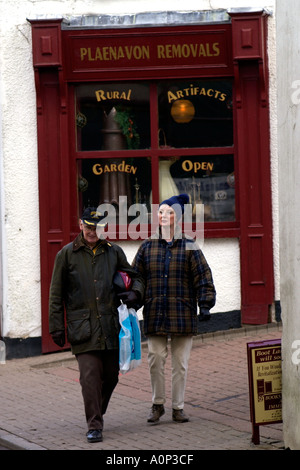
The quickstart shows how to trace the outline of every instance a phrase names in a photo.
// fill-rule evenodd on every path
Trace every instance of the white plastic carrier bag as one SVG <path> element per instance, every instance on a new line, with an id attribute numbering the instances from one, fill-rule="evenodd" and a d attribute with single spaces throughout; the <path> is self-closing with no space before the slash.
<path id="1" fill-rule="evenodd" d="M 124 374 L 137 368 L 141 363 L 141 334 L 137 312 L 132 308 L 128 308 L 126 304 L 122 303 L 118 308 L 120 326 L 121 326 L 119 337 L 119 358 L 120 372 Z"/>

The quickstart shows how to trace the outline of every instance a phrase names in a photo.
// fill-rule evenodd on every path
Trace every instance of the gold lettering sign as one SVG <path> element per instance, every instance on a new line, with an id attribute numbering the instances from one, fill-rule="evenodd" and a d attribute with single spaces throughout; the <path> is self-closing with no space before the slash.
<path id="1" fill-rule="evenodd" d="M 220 55 L 220 50 L 219 43 L 212 43 L 214 44 L 206 43 L 198 43 L 194 44 L 175 44 L 157 45 L 157 57 L 160 59 L 186 58 L 193 57 L 193 58 L 204 57 L 214 57 Z"/>
<path id="2" fill-rule="evenodd" d="M 196 173 L 200 170 L 208 170 L 213 171 L 214 164 L 210 162 L 201 162 L 195 161 L 197 162 L 193 162 L 190 160 L 186 160 L 182 162 L 182 169 L 187 172 L 192 171 L 195 173 Z"/>
<path id="3" fill-rule="evenodd" d="M 132 90 L 131 89 L 127 91 L 129 92 L 114 90 L 116 91 L 109 91 L 99 90 L 95 91 L 96 98 L 98 102 L 105 100 L 125 100 L 130 101 L 131 95 Z"/>
<path id="4" fill-rule="evenodd" d="M 222 93 L 221 91 L 210 88 L 195 86 L 191 83 L 190 87 L 187 87 L 181 90 L 177 90 L 176 92 L 168 91 L 168 102 L 170 103 L 179 99 L 183 98 L 204 95 L 202 96 L 207 96 L 211 98 L 216 99 L 222 102 L 225 101 L 226 97 L 227 97 L 226 93 Z"/>
<path id="5" fill-rule="evenodd" d="M 220 56 L 220 43 L 218 42 L 211 43 L 207 42 L 203 43 L 166 44 L 157 44 L 156 48 L 153 49 L 155 57 L 151 57 L 150 45 L 107 46 L 91 48 L 93 47 L 80 47 L 80 61 L 96 62 L 99 61 L 103 62 L 112 61 L 125 60 L 132 61 L 156 59 L 164 61 L 168 59 L 174 59 L 203 58 L 216 57 Z"/>
<path id="6" fill-rule="evenodd" d="M 96 47 L 94 50 L 90 47 L 84 48 L 80 48 L 80 55 L 81 61 L 85 60 L 92 61 L 116 61 L 121 59 L 134 60 L 146 59 L 150 59 L 150 50 L 149 46 L 142 45 L 142 46 L 137 45 L 133 46 L 116 46 Z"/>
<path id="7" fill-rule="evenodd" d="M 123 160 L 123 161 L 118 164 L 114 163 L 102 165 L 101 163 L 97 163 L 93 165 L 92 170 L 95 175 L 101 175 L 102 173 L 119 172 L 123 172 L 128 173 L 135 174 L 138 168 L 128 164 Z"/>

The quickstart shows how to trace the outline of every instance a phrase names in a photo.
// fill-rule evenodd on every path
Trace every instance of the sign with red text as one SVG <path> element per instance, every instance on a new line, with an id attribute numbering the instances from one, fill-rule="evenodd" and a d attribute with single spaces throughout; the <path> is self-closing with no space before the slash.
<path id="1" fill-rule="evenodd" d="M 282 422 L 282 379 L 281 356 L 281 340 L 266 341 L 247 344 L 250 400 L 251 416 L 252 423 L 256 425 L 267 424 Z"/>

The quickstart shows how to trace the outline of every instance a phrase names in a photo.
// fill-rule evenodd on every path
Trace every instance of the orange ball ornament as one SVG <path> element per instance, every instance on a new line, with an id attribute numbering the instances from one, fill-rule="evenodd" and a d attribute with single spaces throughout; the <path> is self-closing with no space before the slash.
<path id="1" fill-rule="evenodd" d="M 191 101 L 187 100 L 178 100 L 173 103 L 173 104 L 171 108 L 171 115 L 175 122 L 180 123 L 188 123 L 193 119 L 195 114 L 195 110 L 194 106 Z"/>

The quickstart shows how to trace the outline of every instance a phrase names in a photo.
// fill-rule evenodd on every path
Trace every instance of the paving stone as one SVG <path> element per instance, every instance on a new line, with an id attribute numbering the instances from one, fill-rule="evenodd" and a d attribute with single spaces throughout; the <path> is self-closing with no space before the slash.
<path id="1" fill-rule="evenodd" d="M 204 450 L 283 450 L 282 423 L 260 427 L 260 444 L 255 446 L 251 443 L 252 427 L 250 420 L 246 342 L 276 339 L 281 338 L 281 326 L 277 324 L 271 327 L 249 328 L 201 335 L 194 340 L 189 367 L 185 400 L 185 411 L 191 417 L 188 423 L 179 424 L 172 421 L 171 398 L 171 377 L 170 356 L 167 360 L 166 412 L 157 426 L 146 423 L 151 404 L 150 381 L 147 360 L 147 348 L 144 344 L 142 363 L 138 369 L 120 377 L 105 417 L 104 438 L 102 443 L 88 444 L 85 437 L 86 427 L 77 363 L 69 351 L 24 359 L 12 359 L 0 366 L 0 390 L 1 402 L 0 425 L 0 444 L 12 449 L 43 450 L 78 450 L 137 451 L 155 450 L 181 452 Z"/>

